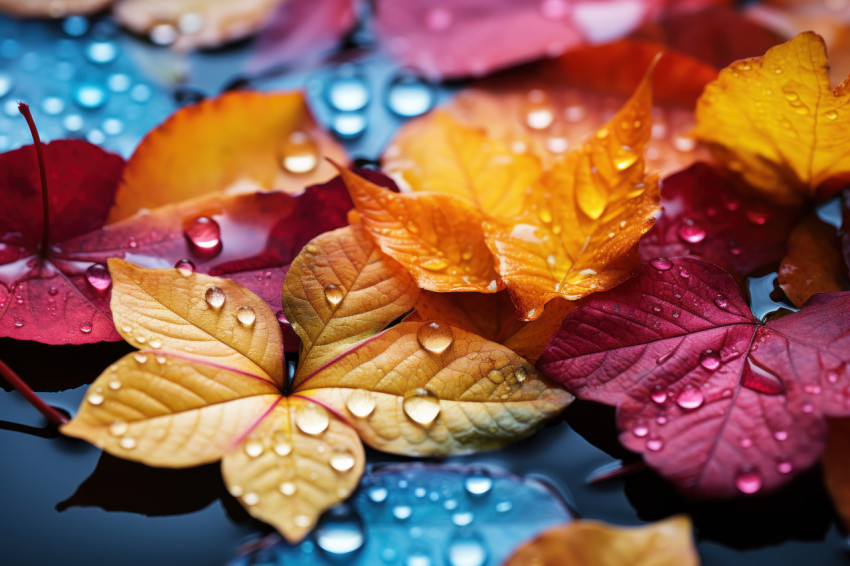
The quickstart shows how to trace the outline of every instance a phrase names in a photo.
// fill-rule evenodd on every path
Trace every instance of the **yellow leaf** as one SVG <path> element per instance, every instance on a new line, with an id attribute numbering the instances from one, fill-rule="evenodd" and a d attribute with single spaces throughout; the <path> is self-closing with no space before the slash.
<path id="1" fill-rule="evenodd" d="M 141 209 L 150 209 L 200 196 L 212 192 L 280 189 L 290 193 L 300 193 L 306 186 L 326 181 L 335 176 L 334 168 L 324 159 L 345 160 L 344 150 L 317 126 L 300 92 L 268 93 L 236 91 L 180 109 L 165 122 L 147 134 L 128 161 L 109 220 L 114 222 L 132 215 Z"/>
<path id="2" fill-rule="evenodd" d="M 230 493 L 239 500 L 252 515 L 276 527 L 290 543 L 300 542 L 312 529 L 318 517 L 318 511 L 324 510 L 347 498 L 356 488 L 364 469 L 365 457 L 362 445 L 355 431 L 334 415 L 313 402 L 296 397 L 283 398 L 236 447 L 224 455 L 222 462 L 222 474 Z"/>
<path id="3" fill-rule="evenodd" d="M 821 221 L 816 214 L 812 214 L 792 230 L 788 238 L 786 255 L 782 260 L 777 275 L 778 282 L 788 299 L 799 308 L 813 295 L 820 292 L 839 291 L 846 289 L 848 285 L 847 268 L 844 258 L 837 230 L 832 226 Z"/>
<path id="4" fill-rule="evenodd" d="M 583 145 L 569 153 L 544 175 L 539 185 L 528 196 L 525 207 L 526 214 L 512 219 L 495 219 L 485 223 L 488 244 L 497 261 L 497 270 L 506 283 L 514 303 L 527 321 L 541 316 L 545 303 L 557 296 L 573 301 L 594 292 L 609 289 L 632 275 L 638 262 L 635 246 L 640 237 L 652 227 L 659 200 L 657 179 L 644 173 L 643 151 L 650 138 L 652 104 L 651 67 L 637 90 L 613 118 Z"/>
<path id="5" fill-rule="evenodd" d="M 493 260 L 485 243 L 480 214 L 470 205 L 452 195 L 430 194 L 397 194 L 381 187 L 348 170 L 340 168 L 339 172 L 349 190 L 360 220 L 384 253 L 405 266 L 421 288 L 439 292 L 462 291 L 495 292 L 503 287 L 493 267 Z"/>
<path id="6" fill-rule="evenodd" d="M 401 178 L 412 190 L 453 195 L 463 199 L 485 216 L 515 216 L 521 213 L 525 194 L 538 179 L 542 171 L 539 160 L 533 155 L 514 151 L 506 142 L 488 137 L 483 129 L 461 126 L 445 110 L 439 110 L 422 119 L 411 122 L 402 128 L 385 154 L 388 161 L 385 171 L 396 178 Z"/>
<path id="7" fill-rule="evenodd" d="M 503 566 L 621 566 L 625 564 L 633 566 L 698 566 L 699 559 L 692 540 L 690 520 L 685 516 L 678 516 L 641 527 L 622 528 L 610 526 L 602 522 L 589 520 L 577 521 L 564 526 L 551 529 L 519 547 Z"/>
<path id="8" fill-rule="evenodd" d="M 404 268 L 391 258 L 384 255 L 371 240 L 364 237 L 362 226 L 349 226 L 322 235 L 311 241 L 293 262 L 285 277 L 283 300 L 285 315 L 302 341 L 300 363 L 292 385 L 296 388 L 305 375 L 311 372 L 338 352 L 342 347 L 377 333 L 413 307 L 419 292 L 418 287 Z"/>
<path id="9" fill-rule="evenodd" d="M 345 416 L 367 444 L 380 450 L 407 455 L 434 455 L 457 454 L 497 448 L 533 433 L 543 420 L 553 417 L 572 401 L 572 395 L 545 380 L 529 363 L 505 347 L 439 321 L 404 322 L 357 344 L 302 380 L 298 394 L 326 404 Z"/>
<path id="10" fill-rule="evenodd" d="M 317 404 L 305 399 L 288 399 L 283 393 L 282 337 L 277 317 L 262 299 L 232 281 L 174 269 L 164 270 L 142 269 L 120 260 L 108 261 L 113 283 L 111 307 L 117 328 L 130 343 L 144 349 L 128 355 L 105 371 L 91 386 L 75 418 L 62 427 L 62 433 L 84 439 L 117 456 L 161 467 L 186 467 L 223 459 L 223 472 L 232 492 L 237 495 L 249 513 L 276 526 L 288 540 L 295 542 L 303 538 L 323 511 L 350 495 L 363 471 L 363 449 L 355 431 Z M 303 493 L 286 504 L 281 484 L 289 480 Z M 283 460 L 269 472 L 267 449 Z M 351 458 L 350 466 L 340 460 L 345 449 Z M 282 446 L 287 442 L 292 448 L 288 453 Z M 280 497 L 272 495 L 271 488 L 278 489 Z M 321 498 L 310 492 L 321 489 Z"/>
<path id="11" fill-rule="evenodd" d="M 753 187 L 781 203 L 796 203 L 807 199 L 824 200 L 830 198 L 850 177 L 850 155 L 846 150 L 850 113 L 847 106 L 850 95 L 842 86 L 831 90 L 825 44 L 820 36 L 805 31 L 791 40 L 768 50 L 764 56 L 741 60 L 722 70 L 718 78 L 707 86 L 697 105 L 695 136 L 708 143 L 729 168 L 740 173 Z"/>

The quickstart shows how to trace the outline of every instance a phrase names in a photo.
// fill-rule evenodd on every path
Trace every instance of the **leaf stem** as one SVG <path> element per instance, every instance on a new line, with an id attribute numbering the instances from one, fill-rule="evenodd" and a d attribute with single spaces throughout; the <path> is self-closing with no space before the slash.
<path id="1" fill-rule="evenodd" d="M 24 117 L 29 127 L 33 139 L 37 157 L 41 182 L 42 202 L 42 219 L 43 223 L 42 238 L 40 250 L 40 255 L 43 257 L 47 255 L 49 250 L 50 228 L 49 205 L 47 179 L 42 143 L 28 104 L 18 101 L 18 107 L 19 111 Z"/>
<path id="2" fill-rule="evenodd" d="M 57 426 L 67 423 L 69 419 L 60 412 L 46 403 L 8 366 L 0 359 L 0 375 L 51 423 Z"/>

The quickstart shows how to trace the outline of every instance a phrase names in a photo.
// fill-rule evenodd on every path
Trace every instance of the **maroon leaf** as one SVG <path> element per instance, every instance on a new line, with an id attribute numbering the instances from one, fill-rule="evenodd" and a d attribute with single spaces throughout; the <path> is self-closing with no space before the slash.
<path id="1" fill-rule="evenodd" d="M 824 416 L 850 415 L 850 370 L 850 292 L 816 294 L 801 311 L 762 324 L 753 317 L 730 274 L 697 258 L 658 259 L 642 267 L 639 276 L 612 290 L 584 299 L 567 318 L 548 346 L 537 366 L 580 398 L 616 406 L 622 445 L 644 455 L 645 461 L 690 496 L 723 497 L 773 490 L 813 464 L 822 453 L 826 428 Z"/>
<path id="2" fill-rule="evenodd" d="M 640 242 L 640 254 L 645 259 L 691 255 L 706 258 L 743 276 L 749 275 L 779 263 L 784 255 L 787 236 L 801 216 L 801 211 L 768 203 L 761 199 L 747 196 L 747 187 L 739 180 L 720 170 L 703 163 L 698 163 L 664 180 L 662 184 L 662 214 L 653 228 Z"/>

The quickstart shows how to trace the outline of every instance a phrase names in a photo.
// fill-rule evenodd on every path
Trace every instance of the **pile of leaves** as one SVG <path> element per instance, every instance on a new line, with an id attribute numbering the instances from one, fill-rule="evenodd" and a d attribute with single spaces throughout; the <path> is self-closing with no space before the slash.
<path id="1" fill-rule="evenodd" d="M 837 507 L 848 519 L 846 420 L 850 413 L 850 238 L 820 217 L 843 198 L 844 222 L 850 218 L 850 194 L 841 192 L 850 177 L 848 82 L 831 89 L 824 40 L 805 33 L 717 72 L 710 64 L 653 43 L 626 40 L 588 48 L 477 81 L 446 106 L 401 127 L 383 155 L 382 172 L 345 168 L 346 153 L 314 123 L 300 93 L 233 92 L 183 108 L 145 138 L 128 162 L 80 140 L 42 144 L 24 106 L 36 143 L 0 155 L 0 190 L 9 206 L 0 209 L 0 336 L 60 345 L 124 340 L 137 349 L 111 365 L 91 385 L 77 414 L 60 429 L 122 458 L 162 467 L 185 467 L 220 461 L 227 490 L 250 512 L 294 543 L 306 537 L 323 511 L 347 498 L 357 486 L 365 465 L 363 444 L 392 454 L 431 457 L 493 449 L 523 439 L 577 398 L 615 406 L 621 443 L 689 498 L 740 498 L 776 490 L 821 460 Z M 614 536 L 614 561 L 653 550 L 654 563 L 696 564 L 686 517 L 632 532 L 581 522 L 546 534 L 518 551 L 510 563 L 547 562 L 569 553 L 585 564 Z M 761 320 L 752 313 L 747 279 L 778 271 L 774 298 L 784 305 Z M 283 352 L 297 352 L 297 368 L 288 376 Z M 9 381 L 25 387 L 1 364 Z"/>

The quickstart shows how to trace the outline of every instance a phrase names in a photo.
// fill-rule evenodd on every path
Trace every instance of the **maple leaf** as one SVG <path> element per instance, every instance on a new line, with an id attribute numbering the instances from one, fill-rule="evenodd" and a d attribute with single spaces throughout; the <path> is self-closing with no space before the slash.
<path id="1" fill-rule="evenodd" d="M 850 284 L 837 230 L 819 219 L 816 214 L 811 214 L 793 230 L 788 238 L 787 252 L 780 265 L 777 275 L 778 282 L 788 299 L 799 308 L 812 296 L 821 292 L 846 290 Z"/>
<path id="2" fill-rule="evenodd" d="M 823 201 L 834 195 L 850 177 L 850 158 L 845 150 L 849 115 L 844 107 L 849 96 L 846 82 L 831 90 L 825 44 L 822 38 L 811 32 L 806 32 L 785 43 L 769 49 L 764 56 L 739 61 L 722 71 L 716 80 L 707 86 L 697 105 L 696 114 L 697 124 L 692 135 L 710 145 L 719 158 L 757 190 L 777 202 L 793 204 L 809 199 Z"/>
<path id="3" fill-rule="evenodd" d="M 115 4 L 113 14 L 119 23 L 139 35 L 150 36 L 157 44 L 157 27 L 170 26 L 168 41 L 163 43 L 172 43 L 175 48 L 180 50 L 215 47 L 248 37 L 264 27 L 278 5 L 286 0 L 252 0 L 248 2 L 234 3 L 228 0 L 123 0 Z"/>
<path id="4" fill-rule="evenodd" d="M 0 0 L 0 12 L 6 12 L 17 16 L 28 17 L 37 17 L 41 18 L 48 17 L 54 18 L 58 16 L 77 14 L 83 15 L 96 13 L 111 5 L 115 0 L 29 0 L 25 2 L 20 2 L 16 0 Z"/>
<path id="5" fill-rule="evenodd" d="M 305 247 L 284 279 L 286 313 L 302 339 L 301 360 L 291 387 L 285 384 L 282 360 L 282 338 L 276 315 L 262 300 L 235 282 L 178 269 L 151 271 L 114 258 L 109 264 L 114 284 L 112 307 L 117 327 L 129 343 L 144 348 L 117 361 L 93 383 L 76 417 L 61 428 L 65 434 L 86 439 L 113 455 L 161 467 L 186 467 L 221 460 L 224 481 L 250 514 L 275 526 L 290 541 L 302 540 L 323 510 L 346 498 L 356 486 L 365 462 L 359 435 L 372 446 L 405 454 L 443 454 L 497 447 L 531 433 L 542 420 L 555 414 L 571 400 L 571 395 L 545 382 L 530 365 L 508 349 L 438 322 L 403 323 L 377 333 L 413 305 L 417 289 L 403 268 L 385 256 L 355 228 L 338 229 L 318 237 Z"/>
<path id="6" fill-rule="evenodd" d="M 335 176 L 333 169 L 322 157 L 327 157 L 340 161 L 346 158 L 344 150 L 315 124 L 301 92 L 265 93 L 238 90 L 182 108 L 162 124 L 147 134 L 128 161 L 110 218 L 111 222 L 128 217 L 141 209 L 149 209 L 219 191 L 252 192 L 258 190 L 277 189 L 298 194 L 307 186 L 327 181 Z"/>
<path id="7" fill-rule="evenodd" d="M 617 564 L 629 564 L 635 566 L 698 566 L 699 560 L 691 534 L 691 521 L 685 515 L 676 517 L 639 527 L 615 527 L 599 521 L 585 520 L 576 521 L 563 526 L 552 528 L 522 545 L 505 561 L 504 566 L 521 566 L 531 564 L 538 566 L 560 566 L 564 565 L 605 566 Z"/>
<path id="8" fill-rule="evenodd" d="M 643 267 L 639 276 L 615 289 L 586 299 L 568 315 L 538 363 L 538 368 L 581 398 L 616 406 L 621 444 L 644 455 L 645 461 L 687 494 L 703 497 L 726 497 L 775 489 L 816 462 L 824 446 L 825 416 L 841 416 L 850 413 L 845 387 L 850 359 L 850 292 L 816 294 L 802 310 L 762 323 L 753 317 L 732 276 L 717 267 L 696 258 L 655 259 Z"/>
<path id="9" fill-rule="evenodd" d="M 662 213 L 652 229 L 639 241 L 640 256 L 645 259 L 691 255 L 702 257 L 744 277 L 767 268 L 772 268 L 784 257 L 786 238 L 803 212 L 797 207 L 786 207 L 752 196 L 752 190 L 741 181 L 724 170 L 702 163 L 698 163 L 661 181 L 661 197 Z"/>

